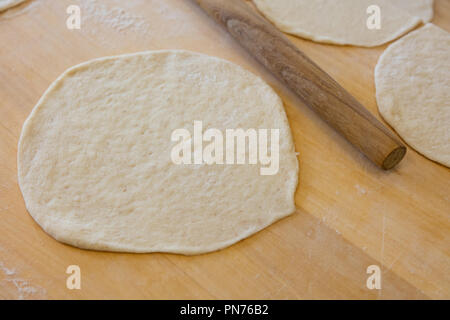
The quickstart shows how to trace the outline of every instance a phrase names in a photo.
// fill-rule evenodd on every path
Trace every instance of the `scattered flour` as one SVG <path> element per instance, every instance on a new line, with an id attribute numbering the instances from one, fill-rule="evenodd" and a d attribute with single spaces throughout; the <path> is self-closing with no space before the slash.
<path id="1" fill-rule="evenodd" d="M 17 294 L 16 299 L 21 300 L 28 298 L 39 298 L 45 296 L 47 292 L 44 288 L 36 286 L 31 285 L 29 281 L 16 277 L 17 273 L 15 269 L 7 268 L 4 263 L 0 261 L 0 269 L 1 273 L 5 276 L 1 278 L 0 283 L 0 287 L 3 287 L 5 285 L 10 284 L 17 290 Z"/>
<path id="2" fill-rule="evenodd" d="M 192 21 L 187 18 L 186 12 L 180 10 L 178 2 L 181 4 L 182 0 L 163 1 L 157 0 L 152 0 L 152 5 L 156 10 L 159 15 L 164 17 L 164 19 L 169 23 L 167 24 L 172 26 L 168 31 L 170 32 L 170 36 L 184 35 L 195 31 L 193 26 Z"/>
<path id="3" fill-rule="evenodd" d="M 110 0 L 106 1 L 92 0 L 76 0 L 82 11 L 82 19 L 87 22 L 93 20 L 119 32 L 126 30 L 132 32 L 147 35 L 151 33 L 152 27 L 152 20 L 150 16 L 143 16 L 130 13 L 137 12 L 141 6 L 151 7 L 153 12 L 155 12 L 166 21 L 167 25 L 164 29 L 164 37 L 169 37 L 182 36 L 194 32 L 194 27 L 191 22 L 186 16 L 186 12 L 180 9 L 180 5 L 185 5 L 185 0 Z"/>
<path id="4" fill-rule="evenodd" d="M 359 195 L 365 195 L 367 194 L 367 190 L 363 187 L 358 184 L 356 184 L 355 187 Z"/>
<path id="5" fill-rule="evenodd" d="M 127 29 L 134 32 L 144 32 L 148 31 L 148 25 L 144 17 L 132 14 L 128 12 L 122 7 L 109 7 L 102 3 L 96 0 L 78 0 L 81 10 L 82 23 L 94 19 L 107 27 L 119 32 L 123 31 Z"/>
<path id="6" fill-rule="evenodd" d="M 15 269 L 10 269 L 6 267 L 5 266 L 3 262 L 0 262 L 0 270 L 7 276 L 11 276 L 16 274 L 16 273 Z"/>
<path id="7" fill-rule="evenodd" d="M 34 297 L 44 295 L 46 294 L 46 290 L 40 287 L 35 287 L 29 284 L 29 282 L 25 280 L 21 279 L 17 279 L 13 278 L 15 279 L 8 279 L 2 280 L 13 284 L 17 290 L 18 294 L 17 299 L 19 300 L 23 300 L 29 297 L 34 296 Z"/>

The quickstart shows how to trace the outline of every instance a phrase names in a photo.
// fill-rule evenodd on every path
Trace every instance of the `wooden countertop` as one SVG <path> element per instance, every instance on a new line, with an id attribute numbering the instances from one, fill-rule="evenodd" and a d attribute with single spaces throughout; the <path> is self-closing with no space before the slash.
<path id="1" fill-rule="evenodd" d="M 211 20 L 189 0 L 58 0 L 31 0 L 0 15 L 0 233 L 0 298 L 12 299 L 53 298 L 69 299 L 73 298 L 226 299 L 319 299 L 450 298 L 450 169 L 428 160 L 410 148 L 405 159 L 395 170 L 385 172 L 375 167 L 320 119 L 233 41 L 229 35 Z M 186 49 L 228 59 L 259 75 L 275 88 L 284 101 L 300 160 L 300 182 L 296 197 L 297 212 L 292 216 L 229 248 L 215 253 L 190 257 L 168 254 L 126 254 L 85 251 L 59 243 L 43 232 L 27 212 L 17 182 L 16 154 L 18 140 L 23 122 L 47 87 L 68 67 L 96 57 L 156 49 Z M 290 37 L 299 47 L 377 116 L 373 71 L 379 56 L 386 46 L 371 49 L 325 45 Z M 450 0 L 436 0 L 435 24 L 450 32 Z M 71 3 L 81 6 L 82 21 L 81 30 L 67 30 L 66 25 L 66 9 Z M 67 290 L 65 269 L 70 265 L 80 265 L 82 281 L 82 290 Z M 371 265 L 379 265 L 382 272 L 382 290 L 368 290 L 366 268 Z"/>

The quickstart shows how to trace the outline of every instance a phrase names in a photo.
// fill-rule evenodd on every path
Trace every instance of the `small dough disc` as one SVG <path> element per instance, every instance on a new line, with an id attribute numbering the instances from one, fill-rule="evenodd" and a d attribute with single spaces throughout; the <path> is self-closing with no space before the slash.
<path id="1" fill-rule="evenodd" d="M 0 0 L 0 12 L 15 6 L 27 0 Z"/>
<path id="2" fill-rule="evenodd" d="M 400 37 L 420 24 L 420 19 L 409 14 L 403 10 L 390 4 L 389 0 L 270 0 L 253 0 L 258 9 L 282 31 L 318 42 L 369 47 L 381 45 Z M 381 12 L 381 28 L 370 30 L 367 26 L 367 21 L 370 16 L 367 12 L 368 6 L 379 5 Z"/>
<path id="3" fill-rule="evenodd" d="M 419 18 L 425 23 L 429 22 L 433 19 L 434 13 L 434 0 L 391 0 L 391 3 L 396 6 L 405 10 L 410 14 Z"/>
<path id="4" fill-rule="evenodd" d="M 42 97 L 25 123 L 19 144 L 18 157 L 19 183 L 28 211 L 43 229 L 58 240 L 82 248 L 117 251 L 140 252 L 168 252 L 188 254 L 198 254 L 223 248 L 251 235 L 295 211 L 294 196 L 297 184 L 298 164 L 292 137 L 281 99 L 265 82 L 251 73 L 227 61 L 186 51 L 157 51 L 98 59 L 71 68 L 55 81 Z M 175 129 L 187 129 L 192 134 L 195 120 L 203 121 L 203 130 L 218 129 L 225 135 L 225 129 L 279 129 L 279 172 L 274 175 L 260 175 L 260 168 L 267 165 L 177 165 L 172 162 L 171 151 L 180 141 L 170 141 Z"/>
<path id="5" fill-rule="evenodd" d="M 427 25 L 413 32 L 389 46 L 380 58 L 375 71 L 376 94 L 379 110 L 384 119 L 396 130 L 409 145 L 427 157 L 450 167 L 450 37 L 449 33 L 432 24 Z"/>

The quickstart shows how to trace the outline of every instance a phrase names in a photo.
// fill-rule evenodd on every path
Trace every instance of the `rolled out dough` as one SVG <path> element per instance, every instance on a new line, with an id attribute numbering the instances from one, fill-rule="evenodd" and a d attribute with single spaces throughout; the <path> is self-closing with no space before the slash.
<path id="1" fill-rule="evenodd" d="M 384 0 L 279 0 L 253 0 L 259 10 L 281 30 L 288 33 L 318 42 L 369 47 L 377 46 L 393 40 L 403 35 L 421 23 L 420 19 L 411 15 L 404 10 L 391 4 L 398 1 L 402 6 L 410 8 L 405 1 L 398 0 L 394 1 Z M 381 28 L 370 30 L 367 26 L 367 21 L 370 16 L 367 12 L 368 6 L 379 5 L 381 14 Z"/>
<path id="2" fill-rule="evenodd" d="M 25 0 L 0 0 L 0 12 L 15 6 L 20 4 L 21 3 L 27 1 Z"/>
<path id="3" fill-rule="evenodd" d="M 392 4 L 407 11 L 408 13 L 421 19 L 425 23 L 429 22 L 433 19 L 434 13 L 434 0 L 391 0 L 391 4 Z"/>
<path id="4" fill-rule="evenodd" d="M 384 119 L 396 130 L 409 145 L 427 157 L 450 168 L 450 43 L 450 34 L 432 24 L 427 25 L 413 32 L 389 46 L 379 59 L 375 72 L 376 96 L 379 110 Z"/>
<path id="5" fill-rule="evenodd" d="M 294 194 L 297 186 L 298 164 L 292 137 L 281 99 L 266 83 L 246 70 L 220 59 L 184 51 L 157 51 L 98 59 L 71 68 L 56 80 L 39 101 L 24 125 L 19 144 L 18 157 L 18 178 L 28 211 L 40 226 L 57 240 L 82 248 L 116 251 L 139 252 L 169 252 L 187 254 L 197 254 L 221 249 L 251 235 L 295 211 Z M 176 143 L 171 141 L 173 130 L 185 128 L 191 132 L 195 120 L 202 121 L 204 130 L 212 128 L 224 131 L 228 129 L 280 129 L 280 163 L 278 175 L 260 175 L 260 165 L 175 165 L 171 159 L 171 151 Z"/>

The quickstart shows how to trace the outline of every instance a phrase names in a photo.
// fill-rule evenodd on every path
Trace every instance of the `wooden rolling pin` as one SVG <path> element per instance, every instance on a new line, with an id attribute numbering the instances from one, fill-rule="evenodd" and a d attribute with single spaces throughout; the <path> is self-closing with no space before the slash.
<path id="1" fill-rule="evenodd" d="M 292 90 L 323 119 L 339 132 L 350 142 L 378 166 L 386 170 L 393 168 L 403 159 L 406 149 L 399 139 L 330 76 L 298 49 L 288 38 L 265 19 L 259 15 L 242 0 L 194 0 L 205 12 L 219 23 L 252 55 L 271 72 Z"/>

